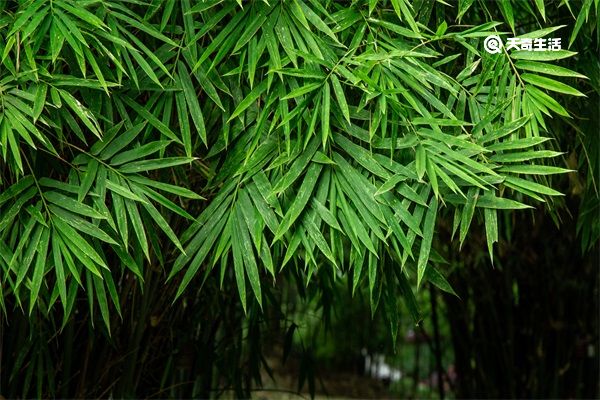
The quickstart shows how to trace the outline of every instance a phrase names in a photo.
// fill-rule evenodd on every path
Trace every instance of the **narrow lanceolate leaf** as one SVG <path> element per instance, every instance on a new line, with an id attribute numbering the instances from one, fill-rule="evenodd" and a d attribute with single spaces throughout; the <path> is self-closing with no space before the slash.
<path id="1" fill-rule="evenodd" d="M 234 111 L 228 119 L 227 123 L 228 122 L 240 115 L 243 112 L 253 103 L 266 91 L 268 82 L 267 80 L 264 80 L 252 90 L 238 105 Z"/>
<path id="2" fill-rule="evenodd" d="M 241 246 L 243 250 L 245 271 L 259 305 L 262 307 L 262 298 L 261 287 L 258 269 L 247 224 L 244 220 L 242 209 L 238 206 L 236 209 L 235 219 L 236 221 L 237 239 L 241 241 Z"/>
<path id="3" fill-rule="evenodd" d="M 293 90 L 289 93 L 281 98 L 281 100 L 283 100 L 292 99 L 297 97 L 302 96 L 315 90 L 319 88 L 323 85 L 321 82 L 313 82 Z"/>
<path id="4" fill-rule="evenodd" d="M 192 120 L 193 121 L 197 131 L 201 138 L 204 144 L 207 144 L 206 127 L 205 128 L 204 118 L 198 101 L 198 97 L 196 93 L 189 73 L 183 62 L 179 61 L 178 65 L 179 77 L 180 81 L 185 97 Z"/>
<path id="5" fill-rule="evenodd" d="M 31 283 L 30 296 L 30 301 L 29 314 L 31 314 L 37 301 L 39 292 L 42 285 L 42 280 L 45 272 L 47 251 L 48 251 L 50 238 L 50 230 L 46 228 L 42 228 L 43 230 L 37 248 L 37 255 Z"/>
<path id="6" fill-rule="evenodd" d="M 56 204 L 56 205 L 74 213 L 98 219 L 106 219 L 106 217 L 102 214 L 89 206 L 84 204 L 65 195 L 55 191 L 44 192 L 44 197 L 51 203 Z"/>
<path id="7" fill-rule="evenodd" d="M 331 77 L 331 81 L 337 101 L 341 111 L 342 111 L 342 114 L 348 123 L 350 123 L 350 115 L 348 106 L 344 92 L 339 80 L 334 73 Z"/>
<path id="8" fill-rule="evenodd" d="M 387 192 L 395 188 L 400 182 L 404 181 L 408 178 L 407 177 L 401 174 L 396 174 L 383 183 L 379 188 L 375 194 L 375 196 L 377 196 Z"/>
<path id="9" fill-rule="evenodd" d="M 81 202 L 85 197 L 92 185 L 96 177 L 96 173 L 98 169 L 98 162 L 95 160 L 90 160 L 79 189 L 78 196 L 78 201 Z"/>
<path id="10" fill-rule="evenodd" d="M 34 181 L 33 176 L 29 175 L 24 177 L 0 193 L 0 205 L 9 200 L 13 198 L 26 189 L 33 185 Z"/>
<path id="11" fill-rule="evenodd" d="M 98 122 L 91 112 L 78 100 L 68 92 L 59 89 L 60 95 L 65 102 L 74 112 L 78 117 L 91 132 L 95 135 L 100 138 L 101 134 Z"/>
<path id="12" fill-rule="evenodd" d="M 188 164 L 194 160 L 194 158 L 186 157 L 169 157 L 171 158 L 155 159 L 132 162 L 124 165 L 118 168 L 120 172 L 125 173 L 129 173 L 144 172 L 159 169 L 177 166 L 179 165 Z"/>
<path id="13" fill-rule="evenodd" d="M 416 149 L 415 162 L 415 166 L 418 178 L 421 181 L 425 173 L 426 169 L 426 165 L 427 161 L 425 148 L 424 146 L 419 144 Z"/>
<path id="14" fill-rule="evenodd" d="M 94 264 L 85 261 L 86 258 L 105 268 L 108 268 L 104 261 L 88 242 L 71 227 L 59 219 L 53 220 L 53 224 L 61 233 L 62 238 L 68 243 L 72 243 L 75 247 L 69 249 L 73 251 L 76 256 L 95 274 L 100 275 Z"/>
<path id="15" fill-rule="evenodd" d="M 543 88 L 549 90 L 557 92 L 577 96 L 585 96 L 584 94 L 570 86 L 556 80 L 542 76 L 526 73 L 525 73 L 520 76 L 524 81 L 535 85 Z"/>
<path id="16" fill-rule="evenodd" d="M 460 226 L 460 234 L 459 238 L 461 247 L 467 235 L 468 230 L 472 220 L 479 195 L 479 190 L 475 188 L 471 188 L 467 194 L 467 200 L 462 212 Z"/>
<path id="17" fill-rule="evenodd" d="M 52 252 L 54 264 L 54 268 L 56 276 L 56 284 L 58 287 L 59 294 L 63 308 L 63 311 L 66 311 L 67 305 L 67 294 L 65 272 L 63 263 L 63 259 L 60 251 L 59 236 L 53 231 L 51 236 L 52 246 Z"/>
<path id="18" fill-rule="evenodd" d="M 427 267 L 425 274 L 425 278 L 431 283 L 440 289 L 444 291 L 453 295 L 458 296 L 450 284 L 442 274 L 435 268 L 430 264 Z"/>
<path id="19" fill-rule="evenodd" d="M 77 230 L 81 232 L 111 244 L 118 244 L 104 230 L 83 218 L 64 209 L 51 204 L 47 207 L 52 213 L 55 216 L 68 224 Z"/>
<path id="20" fill-rule="evenodd" d="M 321 130 L 322 144 L 324 150 L 330 135 L 330 102 L 331 100 L 330 87 L 328 82 L 326 82 L 323 87 L 322 95 L 321 112 Z"/>
<path id="21" fill-rule="evenodd" d="M 566 68 L 551 64 L 541 62 L 524 60 L 520 60 L 515 63 L 515 67 L 525 70 L 540 73 L 557 76 L 579 78 L 587 79 L 588 78 L 584 75 Z"/>
<path id="22" fill-rule="evenodd" d="M 519 51 L 512 51 L 509 55 L 513 58 L 521 60 L 542 61 L 552 61 L 570 57 L 578 53 L 566 50 L 550 51 L 533 51 L 521 50 Z"/>
<path id="23" fill-rule="evenodd" d="M 159 227 L 183 254 L 185 252 L 180 242 L 178 237 L 172 229 L 169 224 L 162 215 L 150 201 L 144 198 L 140 199 L 143 203 L 142 205 L 152 218 Z"/>
<path id="24" fill-rule="evenodd" d="M 273 242 L 275 242 L 281 238 L 290 228 L 303 211 L 308 201 L 315 186 L 322 168 L 322 165 L 317 163 L 312 163 L 308 168 L 303 182 L 295 196 L 294 200 L 287 212 L 283 218 L 275 235 Z"/>
<path id="25" fill-rule="evenodd" d="M 104 284 L 102 278 L 95 275 L 92 278 L 96 295 L 96 299 L 97 299 L 103 321 L 110 334 L 110 317 L 108 305 L 108 301 L 106 296 L 106 292 L 104 288 Z"/>
<path id="26" fill-rule="evenodd" d="M 551 166 L 537 165 L 507 165 L 499 168 L 498 172 L 504 172 L 518 174 L 543 175 L 559 174 L 561 173 L 574 172 L 574 170 Z"/>
<path id="27" fill-rule="evenodd" d="M 422 231 L 423 231 L 423 237 L 421 244 L 417 265 L 417 287 L 419 287 L 424 276 L 429 260 L 429 256 L 435 228 L 435 224 L 438 210 L 438 201 L 436 197 L 432 196 L 428 206 L 428 209 L 426 213 Z"/>
<path id="28" fill-rule="evenodd" d="M 239 296 L 245 313 L 247 308 L 246 301 L 246 290 L 244 264 L 244 249 L 241 236 L 241 233 L 235 221 L 235 215 L 233 212 L 230 220 L 234 226 L 233 226 L 231 238 L 232 244 L 232 249 L 234 265 L 234 272 L 239 295 Z"/>
<path id="29" fill-rule="evenodd" d="M 547 195 L 552 196 L 562 196 L 563 194 L 553 189 L 535 182 L 520 178 L 511 176 L 507 176 L 505 179 L 506 182 L 527 190 Z"/>
<path id="30" fill-rule="evenodd" d="M 126 208 L 128 216 L 132 223 L 133 230 L 136 236 L 143 253 L 148 261 L 150 260 L 149 247 L 148 241 L 144 225 L 139 212 L 137 204 L 132 201 L 128 199 L 124 199 L 125 208 Z"/>
<path id="31" fill-rule="evenodd" d="M 135 101 L 127 97 L 123 97 L 123 100 L 151 125 L 153 126 L 164 135 L 169 138 L 181 144 L 181 141 L 170 128 L 161 121 L 153 114 L 147 109 L 141 106 Z"/>
<path id="32" fill-rule="evenodd" d="M 484 211 L 484 215 L 486 235 L 486 240 L 490 259 L 493 264 L 493 243 L 498 242 L 498 232 L 497 211 L 493 209 L 487 208 Z"/>

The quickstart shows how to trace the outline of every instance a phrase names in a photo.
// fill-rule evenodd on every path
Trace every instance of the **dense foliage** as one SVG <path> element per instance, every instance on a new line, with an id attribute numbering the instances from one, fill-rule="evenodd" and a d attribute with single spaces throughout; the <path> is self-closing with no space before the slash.
<path id="1" fill-rule="evenodd" d="M 382 308 L 394 342 L 399 325 L 398 309 L 405 306 L 416 322 L 421 318 L 415 297 L 426 281 L 449 293 L 455 293 L 446 279 L 437 224 L 449 219 L 454 240 L 467 244 L 476 221 L 485 229 L 485 245 L 492 259 L 507 210 L 524 213 L 542 203 L 553 212 L 564 204 L 554 177 L 579 168 L 585 171 L 597 160 L 597 137 L 565 142 L 556 122 L 577 125 L 565 105 L 568 97 L 598 96 L 584 83 L 589 75 L 593 88 L 598 88 L 598 60 L 568 49 L 574 42 L 596 43 L 585 50 L 596 52 L 598 1 L 562 2 L 559 8 L 572 12 L 569 29 L 552 20 L 542 1 L 459 2 L 390 0 L 345 2 L 308 0 L 234 2 L 230 1 L 25 0 L 0 2 L 0 308 L 25 325 L 44 326 L 35 338 L 14 337 L 12 379 L 25 375 L 20 395 L 27 395 L 34 375 L 38 395 L 73 395 L 64 385 L 69 378 L 67 364 L 55 369 L 63 384 L 39 372 L 53 364 L 54 351 L 44 344 L 76 320 L 110 336 L 127 320 L 159 325 L 164 315 L 199 306 L 202 335 L 212 335 L 209 322 L 221 306 L 240 310 L 239 321 L 252 321 L 277 303 L 272 292 L 285 281 L 305 296 L 318 296 L 323 307 L 331 303 L 332 282 L 349 275 L 349 291 L 367 287 L 372 314 Z M 491 55 L 482 48 L 486 36 L 556 37 L 568 29 L 560 51 L 505 51 Z M 581 184 L 588 217 L 598 211 L 596 183 L 592 174 Z M 599 224 L 584 217 L 580 227 L 585 249 L 597 243 Z M 133 394 L 134 386 L 123 385 L 101 393 L 79 387 L 79 395 Z M 138 353 L 144 323 L 132 323 L 131 342 Z M 517 26 L 520 14 L 540 18 L 539 25 Z M 590 67 L 574 70 L 562 66 L 573 60 L 588 60 Z M 250 382 L 235 376 L 224 384 L 247 388 Z M 582 147 L 570 163 L 563 151 Z M 199 390 L 210 393 L 214 377 Z M 139 295 L 145 292 L 155 293 L 151 299 Z M 166 373 L 162 380 L 178 380 Z"/>

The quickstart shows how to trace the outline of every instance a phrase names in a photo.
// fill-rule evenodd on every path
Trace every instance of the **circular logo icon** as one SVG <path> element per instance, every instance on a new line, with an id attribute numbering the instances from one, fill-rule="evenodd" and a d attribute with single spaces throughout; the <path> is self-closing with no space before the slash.
<path id="1" fill-rule="evenodd" d="M 486 37 L 484 41 L 484 47 L 487 52 L 491 54 L 496 54 L 501 52 L 502 44 L 501 38 L 497 35 L 491 35 L 487 37 Z"/>

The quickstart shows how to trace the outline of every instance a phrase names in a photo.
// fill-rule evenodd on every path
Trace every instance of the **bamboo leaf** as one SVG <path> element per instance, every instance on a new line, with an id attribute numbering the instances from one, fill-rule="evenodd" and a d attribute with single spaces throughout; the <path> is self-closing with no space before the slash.
<path id="1" fill-rule="evenodd" d="M 429 203 L 429 207 L 426 213 L 423 228 L 423 238 L 421 244 L 417 266 L 417 287 L 419 287 L 425 274 L 426 269 L 429 262 L 429 256 L 434 233 L 435 225 L 438 209 L 438 199 L 433 195 Z"/>

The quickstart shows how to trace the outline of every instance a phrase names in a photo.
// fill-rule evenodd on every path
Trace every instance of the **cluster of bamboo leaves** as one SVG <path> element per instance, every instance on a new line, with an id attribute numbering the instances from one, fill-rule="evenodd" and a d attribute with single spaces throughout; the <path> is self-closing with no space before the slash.
<path id="1" fill-rule="evenodd" d="M 417 318 L 413 293 L 426 281 L 452 293 L 436 263 L 442 259 L 433 246 L 440 239 L 435 224 L 442 213 L 453 215 L 453 234 L 462 245 L 476 219 L 484 223 L 490 257 L 498 237 L 498 210 L 526 209 L 561 194 L 550 186 L 549 175 L 565 172 L 545 121 L 552 117 L 569 117 L 556 95 L 584 96 L 569 83 L 585 76 L 560 66 L 560 60 L 575 55 L 564 41 L 561 51 L 488 53 L 482 49 L 485 36 L 553 37 L 561 26 L 515 34 L 510 2 L 497 3 L 510 26 L 495 22 L 469 27 L 450 20 L 438 24 L 427 19 L 432 7 L 451 7 L 443 1 L 374 0 L 345 2 L 312 0 L 265 1 L 117 0 L 20 0 L 0 3 L 0 304 L 46 315 L 55 307 L 62 307 L 66 322 L 81 292 L 108 326 L 111 312 L 120 313 L 120 280 L 124 274 L 136 274 L 141 285 L 149 269 L 179 283 L 178 298 L 190 284 L 215 279 L 235 285 L 244 309 L 251 301 L 263 305 L 263 285 L 272 285 L 286 269 L 294 269 L 308 286 L 318 270 L 327 269 L 332 275 L 351 274 L 353 286 L 368 284 L 374 309 L 383 295 L 392 311 L 401 297 Z M 598 9 L 598 2 L 587 1 L 576 26 Z M 528 6 L 545 18 L 543 0 L 535 0 Z M 459 18 L 467 15 L 472 1 L 459 1 Z"/>

